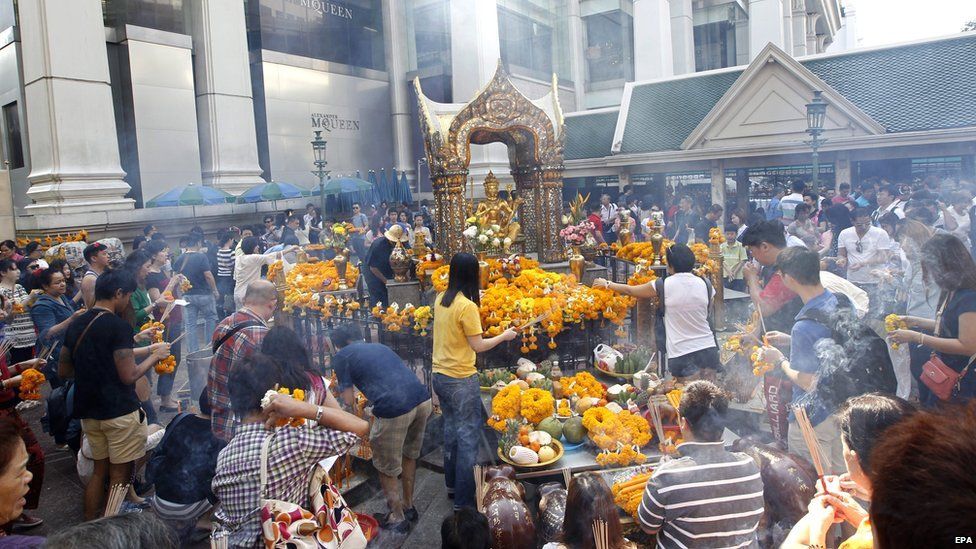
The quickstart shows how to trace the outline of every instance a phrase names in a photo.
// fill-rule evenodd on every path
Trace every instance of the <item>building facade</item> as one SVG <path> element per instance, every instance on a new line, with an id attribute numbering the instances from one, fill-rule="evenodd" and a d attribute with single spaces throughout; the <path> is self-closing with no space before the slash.
<path id="1" fill-rule="evenodd" d="M 153 196 L 186 183 L 212 185 L 234 194 L 271 179 L 313 187 L 311 135 L 320 129 L 327 140 L 329 168 L 335 175 L 382 169 L 404 171 L 422 192 L 429 189 L 411 79 L 418 77 L 428 97 L 441 102 L 466 102 L 490 79 L 499 58 L 505 63 L 518 88 L 532 98 L 546 94 L 553 73 L 558 77 L 560 102 L 566 112 L 620 105 L 629 83 L 749 64 L 770 42 L 791 56 L 821 52 L 831 44 L 843 23 L 839 0 L 244 0 L 0 0 L 0 135 L 9 189 L 0 199 L 0 222 L 16 222 L 18 230 L 69 229 L 94 223 L 133 228 L 147 221 L 173 219 L 173 212 L 146 211 L 141 206 Z M 495 144 L 472 151 L 472 173 L 477 180 L 490 169 L 503 173 L 507 155 L 503 144 Z M 220 221 L 249 214 L 263 207 L 227 205 L 196 209 L 188 215 Z"/>

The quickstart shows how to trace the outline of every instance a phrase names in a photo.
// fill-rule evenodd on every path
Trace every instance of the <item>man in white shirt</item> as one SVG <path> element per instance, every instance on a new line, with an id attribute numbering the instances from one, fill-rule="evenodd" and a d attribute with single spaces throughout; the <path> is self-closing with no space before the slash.
<path id="1" fill-rule="evenodd" d="M 905 216 L 899 196 L 899 192 L 894 185 L 888 185 L 880 189 L 877 194 L 877 199 L 878 207 L 870 216 L 873 223 L 877 225 L 878 221 L 885 213 L 892 212 L 903 220 Z"/>
<path id="2" fill-rule="evenodd" d="M 600 216 L 603 227 L 603 234 L 605 242 L 609 244 L 615 242 L 617 237 L 613 227 L 618 215 L 618 208 L 611 200 L 609 194 L 602 194 L 600 201 L 601 205 L 600 210 Z"/>
<path id="3" fill-rule="evenodd" d="M 804 203 L 803 193 L 805 189 L 805 183 L 800 180 L 792 181 L 791 187 L 792 193 L 782 198 L 780 202 L 780 206 L 783 215 L 782 219 L 785 226 L 789 226 L 795 219 L 795 212 L 796 206 Z"/>
<path id="4" fill-rule="evenodd" d="M 870 297 L 871 305 L 870 317 L 872 318 L 881 313 L 879 306 L 881 301 L 878 296 L 878 287 L 882 277 L 876 272 L 883 268 L 889 258 L 891 247 L 890 237 L 882 228 L 871 226 L 871 216 L 866 208 L 857 208 L 854 213 L 854 226 L 844 230 L 838 235 L 838 267 L 847 267 L 847 279 L 867 292 Z"/>

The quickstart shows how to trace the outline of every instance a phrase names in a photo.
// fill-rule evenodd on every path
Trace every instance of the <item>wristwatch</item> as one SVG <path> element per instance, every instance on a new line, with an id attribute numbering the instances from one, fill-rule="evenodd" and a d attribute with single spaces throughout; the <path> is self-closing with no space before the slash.
<path id="1" fill-rule="evenodd" d="M 315 418 L 316 423 L 319 423 L 321 418 L 324 413 L 324 408 L 321 406 L 317 406 L 317 410 Z"/>

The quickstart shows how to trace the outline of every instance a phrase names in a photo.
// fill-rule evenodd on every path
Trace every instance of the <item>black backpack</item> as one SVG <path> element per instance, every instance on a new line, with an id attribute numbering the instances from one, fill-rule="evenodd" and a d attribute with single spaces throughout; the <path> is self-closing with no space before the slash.
<path id="1" fill-rule="evenodd" d="M 816 346 L 817 354 L 820 360 L 820 367 L 817 373 L 818 379 L 815 389 L 802 397 L 799 403 L 804 404 L 819 403 L 832 413 L 850 397 L 875 392 L 895 394 L 897 383 L 889 353 L 887 342 L 857 316 L 855 306 L 845 294 L 834 294 L 838 302 L 836 310 L 832 313 L 816 310 L 804 312 L 797 320 L 813 320 L 831 329 L 830 341 L 821 340 Z"/>
<path id="2" fill-rule="evenodd" d="M 66 379 L 63 384 L 52 390 L 46 400 L 46 415 L 41 419 L 45 431 L 54 438 L 55 442 L 59 445 L 67 444 L 71 448 L 77 450 L 80 446 L 81 431 L 80 420 L 73 418 L 74 394 L 74 381 Z"/>

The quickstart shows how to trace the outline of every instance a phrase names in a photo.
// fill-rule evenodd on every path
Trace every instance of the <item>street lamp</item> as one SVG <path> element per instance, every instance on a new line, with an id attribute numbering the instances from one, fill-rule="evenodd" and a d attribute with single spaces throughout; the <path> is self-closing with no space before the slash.
<path id="1" fill-rule="evenodd" d="M 421 166 L 428 165 L 428 162 L 425 156 L 417 159 L 416 185 L 416 191 L 419 195 L 421 186 L 420 184 L 421 178 Z"/>
<path id="2" fill-rule="evenodd" d="M 312 175 L 317 176 L 319 180 L 320 200 L 320 210 L 324 220 L 325 212 L 325 196 L 324 191 L 325 181 L 330 172 L 324 168 L 327 165 L 326 154 L 327 141 L 321 138 L 321 130 L 314 130 L 314 138 L 311 143 L 316 170 L 312 171 Z"/>
<path id="3" fill-rule="evenodd" d="M 811 136 L 811 140 L 804 142 L 812 148 L 812 165 L 813 169 L 812 184 L 812 192 L 819 197 L 819 156 L 818 149 L 825 143 L 826 139 L 821 137 L 823 131 L 827 107 L 827 103 L 822 97 L 822 91 L 814 89 L 812 101 L 806 105 L 807 123 L 807 133 Z"/>

